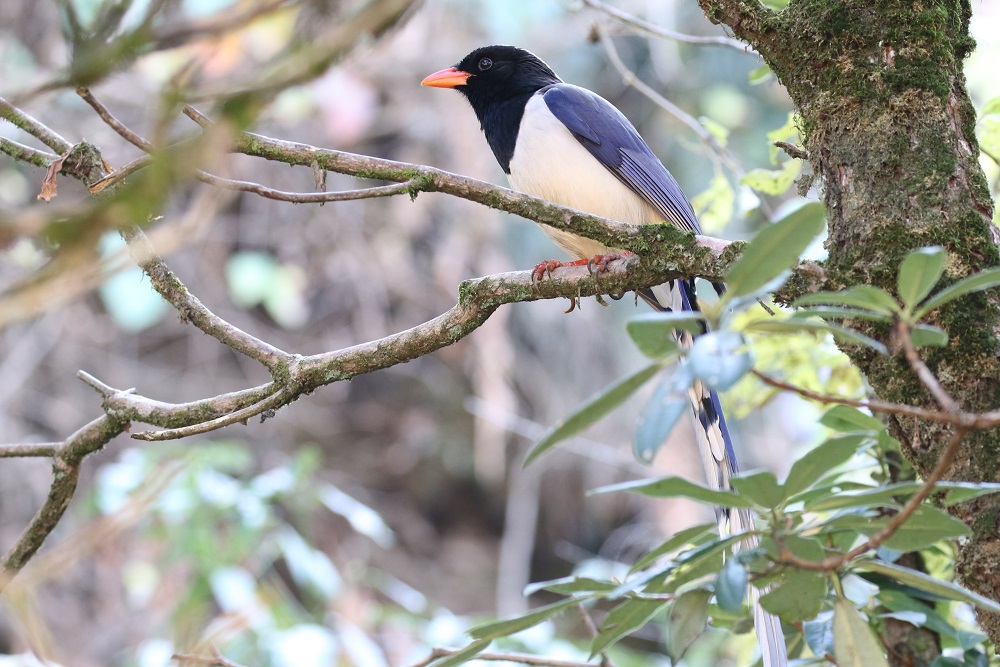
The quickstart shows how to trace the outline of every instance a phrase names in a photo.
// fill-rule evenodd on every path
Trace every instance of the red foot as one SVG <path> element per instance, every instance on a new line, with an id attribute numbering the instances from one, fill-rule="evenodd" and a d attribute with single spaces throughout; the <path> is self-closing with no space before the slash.
<path id="1" fill-rule="evenodd" d="M 591 273 L 607 272 L 607 265 L 616 260 L 634 257 L 635 253 L 627 250 L 620 253 L 599 254 L 592 257 L 566 262 L 555 260 L 549 260 L 538 263 L 532 271 L 532 283 L 540 282 L 545 276 L 551 275 L 552 271 L 558 268 L 574 266 L 586 266 Z"/>

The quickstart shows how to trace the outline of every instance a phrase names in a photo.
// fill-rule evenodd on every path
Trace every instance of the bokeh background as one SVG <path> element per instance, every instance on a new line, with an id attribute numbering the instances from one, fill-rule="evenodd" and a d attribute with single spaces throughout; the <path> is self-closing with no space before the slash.
<path id="1" fill-rule="evenodd" d="M 591 299 L 567 316 L 562 302 L 546 301 L 503 308 L 469 338 L 423 359 L 320 389 L 266 420 L 172 443 L 140 443 L 122 436 L 88 461 L 74 505 L 48 544 L 29 598 L 0 601 L 0 654 L 41 653 L 69 665 L 164 665 L 172 653 L 219 647 L 235 660 L 257 665 L 409 665 L 420 661 L 433 645 L 461 646 L 463 630 L 478 619 L 515 612 L 546 599 L 522 595 L 525 584 L 595 568 L 613 571 L 678 529 L 713 518 L 704 506 L 586 493 L 598 486 L 667 472 L 702 476 L 686 426 L 648 467 L 631 454 L 631 435 L 644 403 L 641 396 L 527 469 L 520 462 L 538 436 L 590 396 L 642 363 L 623 331 L 627 318 L 643 310 L 627 298 L 603 308 Z M 634 34 L 593 7 L 558 1 L 424 0 L 385 36 L 361 42 L 347 57 L 310 83 L 287 89 L 265 108 L 251 129 L 268 136 L 436 167 L 502 184 L 504 180 L 468 106 L 457 93 L 419 87 L 421 78 L 486 43 L 514 43 L 536 52 L 563 77 L 606 96 L 630 117 L 692 198 L 698 196 L 708 232 L 743 239 L 797 197 L 760 195 L 737 183 L 742 172 L 775 168 L 765 134 L 786 124 L 791 105 L 753 53 Z M 419 324 L 450 308 L 461 280 L 530 266 L 561 254 L 531 222 L 439 194 L 297 206 L 242 193 L 165 258 L 189 289 L 221 317 L 285 350 L 307 354 L 342 348 Z M 259 384 L 269 379 L 261 367 L 181 322 L 135 269 L 118 273 L 84 296 L 0 331 L 0 442 L 58 441 L 101 413 L 98 394 L 74 378 L 77 369 L 161 401 L 183 402 Z M 183 63 L 198 54 L 206 77 L 221 84 L 252 80 L 255 69 L 290 42 L 306 42 L 357 8 L 353 3 L 329 0 L 299 3 L 231 34 L 145 57 L 93 87 L 93 94 L 140 134 L 155 125 L 159 96 Z M 793 457 L 818 439 L 814 408 L 746 382 L 725 399 L 745 466 L 785 472 Z M 10 98 L 59 73 L 68 60 L 59 3 L 11 0 L 0 4 L 0 95 Z M 32 97 L 23 108 L 73 142 L 92 141 L 116 168 L 139 156 L 69 89 Z M 0 465 L 0 546 L 12 545 L 46 495 L 51 472 L 47 461 L 4 459 Z M 979 106 L 995 95 L 1000 6 L 974 1 L 973 32 L 981 46 L 968 64 L 970 88 Z M 594 32 L 598 21 L 608 30 L 623 61 L 638 77 L 725 140 L 728 162 L 679 120 L 626 84 Z M 614 6 L 685 34 L 722 35 L 692 2 L 622 0 Z M 315 189 L 313 172 L 234 155 L 223 162 L 229 176 L 295 192 Z M 0 155 L 0 215 L 34 207 L 43 172 Z M 810 343 L 774 352 L 768 364 L 805 359 L 823 381 L 856 384 L 831 345 Z M 519 638 L 519 649 L 580 658 L 578 619 Z M 45 261 L 44 249 L 29 239 L 0 247 L 0 282 L 10 285 Z M 753 641 L 724 646 L 710 635 L 691 659 L 693 664 L 742 664 Z M 656 664 L 659 637 L 651 630 L 623 648 L 617 664 Z M 168 3 L 177 21 L 208 16 L 237 2 L 193 1 Z M 173 192 L 162 215 L 178 218 L 207 185 L 192 183 Z M 82 185 L 60 178 L 59 202 L 87 201 Z M 330 174 L 329 190 L 359 188 L 358 180 Z M 2 122 L 0 134 L 34 146 L 33 139 Z M 100 2 L 71 1 L 84 20 Z M 178 137 L 196 128 L 183 118 L 169 126 Z M 106 253 L 122 243 L 109 234 Z"/>

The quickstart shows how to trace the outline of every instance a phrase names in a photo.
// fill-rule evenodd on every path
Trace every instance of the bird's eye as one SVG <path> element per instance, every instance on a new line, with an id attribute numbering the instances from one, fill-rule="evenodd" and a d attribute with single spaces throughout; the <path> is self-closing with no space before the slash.
<path id="1" fill-rule="evenodd" d="M 493 66 L 493 61 L 489 58 L 483 58 L 478 62 L 478 67 L 480 71 L 485 71 L 489 69 Z"/>

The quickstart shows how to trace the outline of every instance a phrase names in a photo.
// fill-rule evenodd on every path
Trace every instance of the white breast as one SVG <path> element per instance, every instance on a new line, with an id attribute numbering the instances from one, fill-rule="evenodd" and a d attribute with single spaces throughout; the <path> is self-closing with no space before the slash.
<path id="1" fill-rule="evenodd" d="M 534 95 L 527 103 L 517 138 L 515 151 L 510 163 L 509 182 L 514 189 L 560 204 L 626 223 L 637 224 L 660 221 L 663 217 L 621 182 L 594 157 L 587 150 L 550 111 L 540 95 Z M 542 230 L 571 255 L 581 258 L 609 252 L 607 246 L 543 224 Z"/>

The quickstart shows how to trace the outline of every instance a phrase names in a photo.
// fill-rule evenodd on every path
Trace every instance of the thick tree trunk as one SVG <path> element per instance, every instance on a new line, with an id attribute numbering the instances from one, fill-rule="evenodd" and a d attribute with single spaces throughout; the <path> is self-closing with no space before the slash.
<path id="1" fill-rule="evenodd" d="M 710 20 L 725 24 L 759 51 L 790 94 L 801 119 L 801 132 L 812 168 L 820 180 L 829 221 L 828 268 L 834 287 L 863 283 L 895 291 L 898 265 L 909 249 L 937 244 L 947 249 L 946 282 L 1000 264 L 987 182 L 978 164 L 979 150 L 974 132 L 975 114 L 965 87 L 963 61 L 975 46 L 967 31 L 971 10 L 968 0 L 792 0 L 784 11 L 774 13 L 753 0 L 698 0 Z M 968 296 L 933 316 L 949 335 L 949 345 L 922 354 L 946 390 L 969 412 L 1000 408 L 1000 311 L 995 293 Z M 1000 496 L 993 495 L 952 509 L 974 532 L 961 549 L 957 567 L 965 586 L 1000 601 Z M 900 354 L 887 357 L 854 347 L 846 350 L 881 399 L 933 407 L 934 403 Z M 1000 431 L 971 434 L 947 478 L 972 482 L 1000 482 Z M 908 458 L 922 475 L 932 469 L 949 435 L 949 428 L 911 419 L 897 419 L 890 425 Z M 982 613 L 979 621 L 994 643 L 1000 642 L 1000 617 Z"/>

